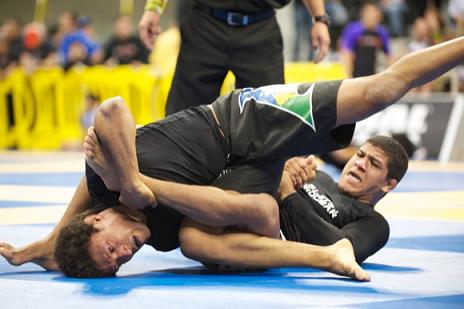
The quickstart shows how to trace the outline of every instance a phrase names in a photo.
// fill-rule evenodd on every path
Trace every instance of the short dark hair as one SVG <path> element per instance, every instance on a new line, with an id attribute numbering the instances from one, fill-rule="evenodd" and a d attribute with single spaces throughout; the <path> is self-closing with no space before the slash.
<path id="1" fill-rule="evenodd" d="M 407 152 L 401 144 L 392 138 L 387 136 L 375 136 L 368 139 L 366 142 L 380 149 L 384 152 L 387 157 L 387 179 L 396 179 L 398 183 L 403 177 L 408 169 L 408 165 L 409 161 Z"/>
<path id="2" fill-rule="evenodd" d="M 67 276 L 81 278 L 87 278 L 104 277 L 114 275 L 100 270 L 90 256 L 88 248 L 89 246 L 90 239 L 94 230 L 92 226 L 85 223 L 84 220 L 87 216 L 101 211 L 103 209 L 91 209 L 75 216 L 69 224 L 61 229 L 58 236 L 55 247 L 55 258 L 62 272 Z"/>

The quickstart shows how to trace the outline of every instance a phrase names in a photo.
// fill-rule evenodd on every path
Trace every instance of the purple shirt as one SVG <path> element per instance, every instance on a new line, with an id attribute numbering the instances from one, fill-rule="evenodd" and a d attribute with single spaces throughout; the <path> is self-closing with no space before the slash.
<path id="1" fill-rule="evenodd" d="M 371 75 L 376 73 L 376 54 L 378 50 L 382 50 L 385 54 L 390 55 L 389 40 L 389 36 L 387 30 L 383 27 L 379 25 L 374 31 L 367 30 L 360 21 L 350 23 L 346 26 L 342 34 L 341 40 L 342 44 L 342 48 L 350 51 L 355 54 L 352 74 L 353 77 L 366 76 Z"/>

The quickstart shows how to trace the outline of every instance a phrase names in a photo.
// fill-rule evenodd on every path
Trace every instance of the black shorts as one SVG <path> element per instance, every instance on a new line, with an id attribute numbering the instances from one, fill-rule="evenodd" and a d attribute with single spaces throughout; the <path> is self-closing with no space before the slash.
<path id="1" fill-rule="evenodd" d="M 226 137 L 227 148 L 230 152 L 230 162 L 223 178 L 217 184 L 226 189 L 232 189 L 242 192 L 273 192 L 277 189 L 285 160 L 292 156 L 323 153 L 344 147 L 350 143 L 354 129 L 354 124 L 340 126 L 335 129 L 336 119 L 336 106 L 338 91 L 342 81 L 331 81 L 310 84 L 273 85 L 254 89 L 250 88 L 235 91 L 230 94 L 215 101 L 212 106 L 218 118 Z"/>

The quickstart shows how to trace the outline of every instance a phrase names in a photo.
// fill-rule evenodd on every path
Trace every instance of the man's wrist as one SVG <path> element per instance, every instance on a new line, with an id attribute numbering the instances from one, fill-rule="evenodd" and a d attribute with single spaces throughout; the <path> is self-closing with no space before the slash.
<path id="1" fill-rule="evenodd" d="M 319 15 L 315 16 L 312 18 L 313 24 L 317 22 L 325 24 L 329 27 L 331 23 L 331 21 L 330 17 L 326 14 L 322 15 Z"/>
<path id="2" fill-rule="evenodd" d="M 163 12 L 167 3 L 167 0 L 147 0 L 144 8 L 146 11 L 150 11 L 155 12 L 159 15 L 161 15 Z"/>

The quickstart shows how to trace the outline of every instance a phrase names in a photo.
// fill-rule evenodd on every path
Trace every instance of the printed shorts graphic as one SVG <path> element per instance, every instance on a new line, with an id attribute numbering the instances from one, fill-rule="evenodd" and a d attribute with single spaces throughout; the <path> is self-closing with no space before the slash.
<path id="1" fill-rule="evenodd" d="M 289 113 L 297 117 L 316 132 L 312 105 L 312 96 L 315 84 L 314 83 L 303 93 L 298 93 L 298 88 L 299 84 L 275 85 L 261 87 L 256 89 L 252 88 L 245 88 L 240 92 L 239 101 L 240 113 L 242 113 L 247 103 L 253 101 L 259 104 L 265 104 L 279 109 Z"/>

